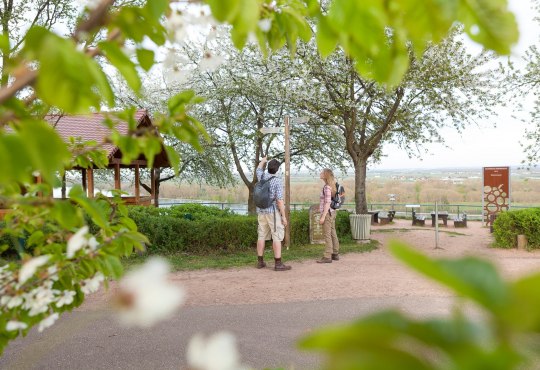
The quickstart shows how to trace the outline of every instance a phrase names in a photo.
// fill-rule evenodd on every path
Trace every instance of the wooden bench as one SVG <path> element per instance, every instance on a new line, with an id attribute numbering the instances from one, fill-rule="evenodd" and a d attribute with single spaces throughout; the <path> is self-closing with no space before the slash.
<path id="1" fill-rule="evenodd" d="M 467 219 L 466 214 L 462 214 L 464 215 L 461 217 L 459 215 L 454 218 L 454 227 L 457 228 L 466 228 L 467 226 Z"/>
<path id="2" fill-rule="evenodd" d="M 412 226 L 425 226 L 425 216 L 421 215 L 416 215 L 416 213 L 413 209 L 412 216 Z"/>
<path id="3" fill-rule="evenodd" d="M 393 221 L 393 219 L 395 215 L 395 211 L 390 211 L 386 212 L 380 212 L 379 215 L 379 224 L 382 225 L 388 224 Z"/>

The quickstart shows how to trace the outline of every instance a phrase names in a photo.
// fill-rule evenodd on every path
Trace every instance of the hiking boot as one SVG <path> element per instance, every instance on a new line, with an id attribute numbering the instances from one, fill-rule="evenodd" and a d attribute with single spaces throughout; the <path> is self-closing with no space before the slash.
<path id="1" fill-rule="evenodd" d="M 332 260 L 337 261 L 339 260 L 339 254 L 335 253 L 337 254 L 332 254 L 331 257 Z"/>
<path id="2" fill-rule="evenodd" d="M 275 265 L 274 270 L 277 271 L 286 271 L 291 269 L 293 267 L 285 265 L 282 263 L 281 258 L 275 258 Z"/>
<path id="3" fill-rule="evenodd" d="M 257 266 L 257 269 L 265 268 L 266 267 L 266 263 L 263 261 L 263 257 L 258 256 L 258 262 L 256 268 Z"/>
<path id="4" fill-rule="evenodd" d="M 280 264 L 275 264 L 274 270 L 277 271 L 285 271 L 290 270 L 293 268 L 290 266 L 286 265 L 282 263 L 278 263 Z"/>
<path id="5" fill-rule="evenodd" d="M 322 257 L 321 259 L 316 261 L 318 263 L 332 263 L 332 259 L 330 258 Z"/>

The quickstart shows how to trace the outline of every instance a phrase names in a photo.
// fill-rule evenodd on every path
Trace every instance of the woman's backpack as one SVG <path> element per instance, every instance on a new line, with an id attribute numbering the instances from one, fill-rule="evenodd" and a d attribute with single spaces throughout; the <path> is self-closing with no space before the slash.
<path id="1" fill-rule="evenodd" d="M 333 209 L 339 209 L 344 202 L 345 200 L 345 195 L 344 197 L 345 192 L 344 187 L 336 182 L 336 188 L 337 190 L 335 194 L 331 199 L 330 207 Z"/>

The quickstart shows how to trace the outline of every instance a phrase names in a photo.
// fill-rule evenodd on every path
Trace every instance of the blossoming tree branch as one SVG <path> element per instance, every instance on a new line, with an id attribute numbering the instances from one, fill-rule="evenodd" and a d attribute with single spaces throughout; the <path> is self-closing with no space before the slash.
<path id="1" fill-rule="evenodd" d="M 2 252 L 16 253 L 18 259 L 3 263 L 0 269 L 0 353 L 10 340 L 25 334 L 36 324 L 42 330 L 53 324 L 60 314 L 80 305 L 87 295 L 97 290 L 103 281 L 120 278 L 123 273 L 120 258 L 131 254 L 148 242 L 130 218 L 118 192 L 112 197 L 88 198 L 81 187 L 72 187 L 67 200 L 52 200 L 52 191 L 66 170 L 73 168 L 107 167 L 108 161 L 103 149 L 104 144 L 114 144 L 122 151 L 124 163 L 129 163 L 143 153 L 152 165 L 152 159 L 164 146 L 173 168 L 178 169 L 181 158 L 152 131 L 138 129 L 133 119 L 133 108 L 115 112 L 115 97 L 112 80 L 103 67 L 107 65 L 115 69 L 136 94 L 141 88 L 141 71 L 147 71 L 159 64 L 166 51 L 189 37 L 184 31 L 185 2 L 153 0 L 140 5 L 115 6 L 115 0 L 89 1 L 77 19 L 77 25 L 71 35 L 61 36 L 42 25 L 33 24 L 24 35 L 24 43 L 14 45 L 5 25 L 0 36 L 0 48 L 2 55 L 2 83 L 0 89 L 0 203 L 11 211 L 2 222 L 0 237 L 9 238 L 11 245 L 0 246 Z M 286 46 L 293 57 L 298 43 L 316 37 L 319 52 L 326 57 L 339 47 L 350 56 L 361 75 L 387 86 L 394 86 L 399 83 L 408 67 L 410 46 L 419 56 L 430 42 L 440 42 L 456 21 L 460 22 L 471 39 L 490 49 L 505 55 L 517 38 L 517 29 L 513 15 L 507 9 L 506 0 L 449 0 L 445 1 L 405 0 L 373 1 L 336 0 L 319 2 L 315 0 L 207 0 L 200 3 L 209 7 L 207 28 L 213 21 L 230 24 L 230 36 L 236 47 L 241 48 L 249 42 L 256 42 L 264 54 Z M 124 303 L 127 324 L 148 325 L 169 314 L 182 303 L 182 292 L 166 285 L 167 267 L 153 261 L 140 275 L 130 275 L 121 285 L 120 302 Z M 207 138 L 202 124 L 188 114 L 189 107 L 200 100 L 192 91 L 186 91 L 170 98 L 167 113 L 153 117 L 159 132 L 200 148 L 200 141 Z M 112 131 L 104 142 L 66 143 L 43 117 L 48 114 L 80 114 L 94 111 L 109 112 L 103 124 Z M 166 301 L 160 309 L 149 309 L 150 302 L 161 303 L 153 292 L 161 292 Z M 117 128 L 118 119 L 128 123 L 128 134 L 121 134 Z M 149 275 L 156 276 L 157 288 L 144 282 Z M 182 73 L 173 64 L 171 73 Z M 201 59 L 210 57 L 201 50 Z"/>

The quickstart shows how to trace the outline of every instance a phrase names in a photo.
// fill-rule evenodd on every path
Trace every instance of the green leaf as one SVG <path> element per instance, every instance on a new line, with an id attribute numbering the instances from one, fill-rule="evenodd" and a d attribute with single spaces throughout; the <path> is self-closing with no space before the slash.
<path id="1" fill-rule="evenodd" d="M 169 146 L 165 146 L 166 153 L 170 163 L 176 175 L 178 175 L 179 168 L 180 164 L 180 156 L 176 150 L 173 147 Z"/>
<path id="2" fill-rule="evenodd" d="M 329 25 L 328 25 L 326 17 L 321 17 L 318 24 L 317 34 L 316 36 L 318 49 L 320 53 L 323 57 L 327 57 L 334 51 L 337 46 L 338 38 Z"/>
<path id="3" fill-rule="evenodd" d="M 234 20 L 237 16 L 241 9 L 241 0 L 226 0 L 228 1 L 220 0 L 204 0 L 209 5 L 211 9 L 212 15 L 217 20 L 221 22 L 230 22 Z"/>
<path id="4" fill-rule="evenodd" d="M 83 221 L 82 217 L 78 211 L 78 208 L 75 208 L 69 201 L 61 200 L 56 200 L 54 203 L 51 214 L 56 221 L 65 229 L 71 230 L 82 225 Z"/>
<path id="5" fill-rule="evenodd" d="M 44 180 L 49 184 L 53 184 L 56 178 L 56 172 L 63 171 L 65 166 L 69 163 L 71 156 L 66 145 L 53 128 L 48 124 L 42 121 L 32 120 L 26 120 L 21 123 L 21 127 L 18 133 L 21 141 L 22 147 L 26 154 L 25 157 L 31 161 L 32 169 L 39 171 Z M 13 158 L 15 164 L 18 160 Z"/>
<path id="6" fill-rule="evenodd" d="M 106 262 L 112 274 L 113 278 L 118 279 L 123 275 L 123 268 L 119 258 L 115 256 L 111 255 L 109 255 L 105 257 Z"/>
<path id="7" fill-rule="evenodd" d="M 185 110 L 185 105 L 191 102 L 191 101 L 195 96 L 195 92 L 192 90 L 186 90 L 170 98 L 168 102 L 168 108 L 171 115 L 181 112 L 183 113 Z"/>
<path id="8" fill-rule="evenodd" d="M 103 229 L 108 229 L 108 219 L 109 211 L 106 207 L 102 207 L 100 203 L 96 200 L 92 200 L 87 198 L 81 186 L 74 186 L 69 193 L 69 198 L 71 199 L 81 206 L 88 214 L 91 218 L 94 223 L 99 227 Z"/>
<path id="9" fill-rule="evenodd" d="M 154 63 L 154 58 L 155 54 L 152 50 L 142 49 L 137 49 L 136 52 L 138 61 L 142 68 L 148 71 L 150 70 Z"/>
<path id="10" fill-rule="evenodd" d="M 141 83 L 135 64 L 124 54 L 120 48 L 117 43 L 104 41 L 99 43 L 99 46 L 111 64 L 115 66 L 125 79 L 128 84 L 132 90 L 138 93 L 140 91 Z"/>
<path id="11" fill-rule="evenodd" d="M 233 28 L 231 31 L 231 37 L 235 46 L 239 49 L 243 47 L 250 32 L 254 32 L 257 26 L 257 23 L 259 19 L 259 2 L 256 0 L 239 0 L 241 10 L 231 22 Z"/>
<path id="12" fill-rule="evenodd" d="M 92 58 L 77 50 L 75 43 L 69 39 L 64 39 L 41 27 L 32 27 L 28 33 L 23 53 L 28 59 L 35 58 L 40 65 L 38 78 L 35 85 L 37 93 L 41 99 L 52 106 L 56 106 L 68 113 L 85 113 L 89 111 L 90 107 L 101 108 L 102 102 L 113 105 L 114 101 L 112 90 L 100 66 Z"/>
<path id="13" fill-rule="evenodd" d="M 146 2 L 145 7 L 148 11 L 149 15 L 150 13 L 156 21 L 159 21 L 160 17 L 164 14 L 167 9 L 169 5 L 169 1 L 167 0 L 152 0 Z"/>
<path id="14" fill-rule="evenodd" d="M 500 54 L 510 54 L 511 46 L 518 42 L 519 33 L 515 17 L 508 9 L 508 4 L 506 0 L 461 0 L 459 3 L 459 19 L 465 26 L 465 30 L 472 39 L 487 48 L 495 51 Z"/>
<path id="15" fill-rule="evenodd" d="M 540 332 L 540 310 L 535 308 L 540 307 L 540 289 L 538 288 L 540 283 L 540 274 L 537 273 L 520 279 L 510 285 L 512 300 L 512 304 L 506 312 L 504 316 L 509 326 L 514 327 L 520 330 Z"/>
<path id="16" fill-rule="evenodd" d="M 476 302 L 482 306 L 488 311 L 495 313 L 499 313 L 508 308 L 510 300 L 510 293 L 508 287 L 501 278 L 492 264 L 488 262 L 471 257 L 467 257 L 456 260 L 432 260 L 420 253 L 398 242 L 390 242 L 390 249 L 393 255 L 413 269 L 454 290 L 455 292 Z"/>

